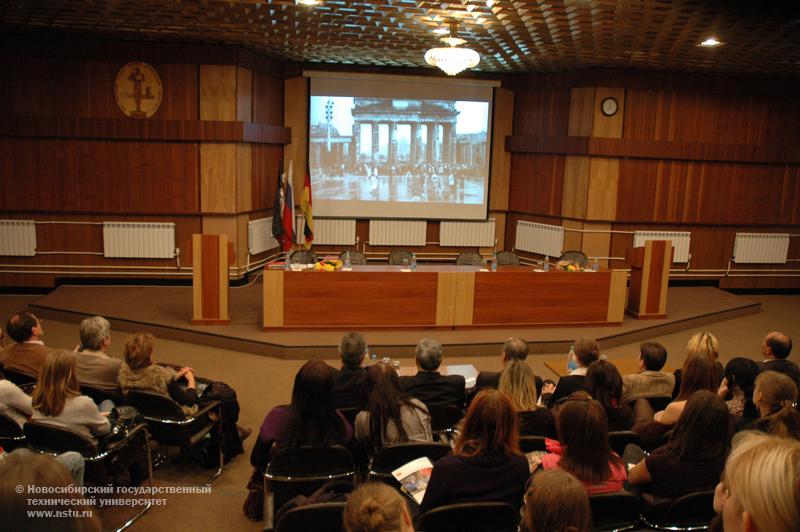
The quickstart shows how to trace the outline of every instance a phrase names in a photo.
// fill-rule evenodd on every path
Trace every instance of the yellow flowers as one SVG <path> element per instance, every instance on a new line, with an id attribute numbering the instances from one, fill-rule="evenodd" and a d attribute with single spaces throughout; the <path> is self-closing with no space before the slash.
<path id="1" fill-rule="evenodd" d="M 314 267 L 315 271 L 321 271 L 332 272 L 336 270 L 341 269 L 342 265 L 342 261 L 336 258 L 326 258 L 316 263 Z"/>

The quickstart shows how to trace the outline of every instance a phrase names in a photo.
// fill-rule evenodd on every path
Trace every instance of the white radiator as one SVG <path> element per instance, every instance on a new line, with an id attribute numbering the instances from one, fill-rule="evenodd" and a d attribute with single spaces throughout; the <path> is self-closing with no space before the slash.
<path id="1" fill-rule="evenodd" d="M 673 262 L 678 263 L 685 263 L 689 261 L 689 255 L 691 236 L 690 232 L 647 231 L 646 231 L 635 231 L 634 236 L 633 247 L 643 247 L 646 241 L 653 240 L 667 240 L 671 242 L 674 249 Z"/>
<path id="2" fill-rule="evenodd" d="M 552 257 L 558 257 L 562 254 L 564 233 L 563 227 L 526 221 L 517 221 L 516 231 L 515 249 L 545 255 Z"/>
<path id="3" fill-rule="evenodd" d="M 104 254 L 105 258 L 173 258 L 175 254 L 175 223 L 123 222 L 103 222 L 103 232 Z"/>
<path id="4" fill-rule="evenodd" d="M 35 256 L 37 243 L 35 221 L 31 220 L 0 220 L 0 255 L 5 256 Z"/>
<path id="5" fill-rule="evenodd" d="M 761 263 L 782 264 L 786 262 L 788 253 L 790 234 L 760 233 L 736 233 L 735 238 L 733 257 L 733 261 L 737 263 Z"/>
<path id="6" fill-rule="evenodd" d="M 277 248 L 279 245 L 278 241 L 273 238 L 272 231 L 273 217 L 268 217 L 248 221 L 248 251 L 251 256 L 259 254 L 271 249 Z"/>
<path id="7" fill-rule="evenodd" d="M 370 220 L 369 227 L 369 242 L 370 246 L 381 245 L 425 246 L 426 242 L 426 221 L 375 220 Z"/>
<path id="8" fill-rule="evenodd" d="M 312 244 L 321 245 L 344 245 L 351 246 L 356 244 L 356 219 L 345 219 L 321 218 L 319 219 L 314 219 L 314 236 Z M 296 217 L 296 243 L 301 244 L 304 242 L 303 231 L 305 227 L 305 217 L 301 214 Z"/>
<path id="9" fill-rule="evenodd" d="M 469 221 L 442 221 L 440 224 L 440 234 L 439 238 L 441 246 L 464 246 L 493 247 L 495 242 L 495 219 L 491 218 L 487 220 L 475 222 Z"/>

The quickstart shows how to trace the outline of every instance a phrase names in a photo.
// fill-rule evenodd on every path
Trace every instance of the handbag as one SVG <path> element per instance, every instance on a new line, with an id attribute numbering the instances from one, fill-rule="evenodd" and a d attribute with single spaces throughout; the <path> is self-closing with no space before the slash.
<path id="1" fill-rule="evenodd" d="M 263 473 L 259 468 L 255 468 L 247 484 L 248 494 L 243 506 L 243 513 L 252 521 L 259 521 L 263 520 L 264 493 L 264 486 Z"/>
<path id="2" fill-rule="evenodd" d="M 143 415 L 134 407 L 125 405 L 113 408 L 108 417 L 112 425 L 110 432 L 105 439 L 106 443 L 114 442 L 125 439 L 133 429 L 137 425 L 144 422 Z"/>

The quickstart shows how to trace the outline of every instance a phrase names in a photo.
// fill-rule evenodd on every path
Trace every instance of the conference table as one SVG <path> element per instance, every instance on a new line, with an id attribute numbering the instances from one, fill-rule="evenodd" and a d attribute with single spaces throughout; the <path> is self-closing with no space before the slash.
<path id="1" fill-rule="evenodd" d="M 527 266 L 501 266 L 495 271 L 488 271 L 476 266 L 436 265 L 419 265 L 414 272 L 403 266 L 381 265 L 354 265 L 350 271 L 318 271 L 264 270 L 263 326 L 265 330 L 339 328 L 449 328 L 554 325 L 617 325 L 623 321 L 627 280 L 627 271 L 602 269 L 595 272 L 537 271 Z"/>

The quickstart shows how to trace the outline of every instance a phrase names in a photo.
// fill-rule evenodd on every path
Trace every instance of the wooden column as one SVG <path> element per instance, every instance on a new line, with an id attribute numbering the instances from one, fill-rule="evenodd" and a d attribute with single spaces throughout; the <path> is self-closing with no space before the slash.
<path id="1" fill-rule="evenodd" d="M 638 319 L 666 319 L 667 292 L 669 273 L 674 251 L 670 241 L 655 240 L 646 242 L 644 247 L 629 248 L 625 256 L 631 266 L 630 294 L 628 300 L 627 311 Z"/>
<path id="2" fill-rule="evenodd" d="M 233 252 L 226 235 L 200 234 L 194 234 L 192 238 L 193 288 L 193 315 L 191 325 L 228 325 L 230 321 L 228 267 L 233 258 Z"/>

